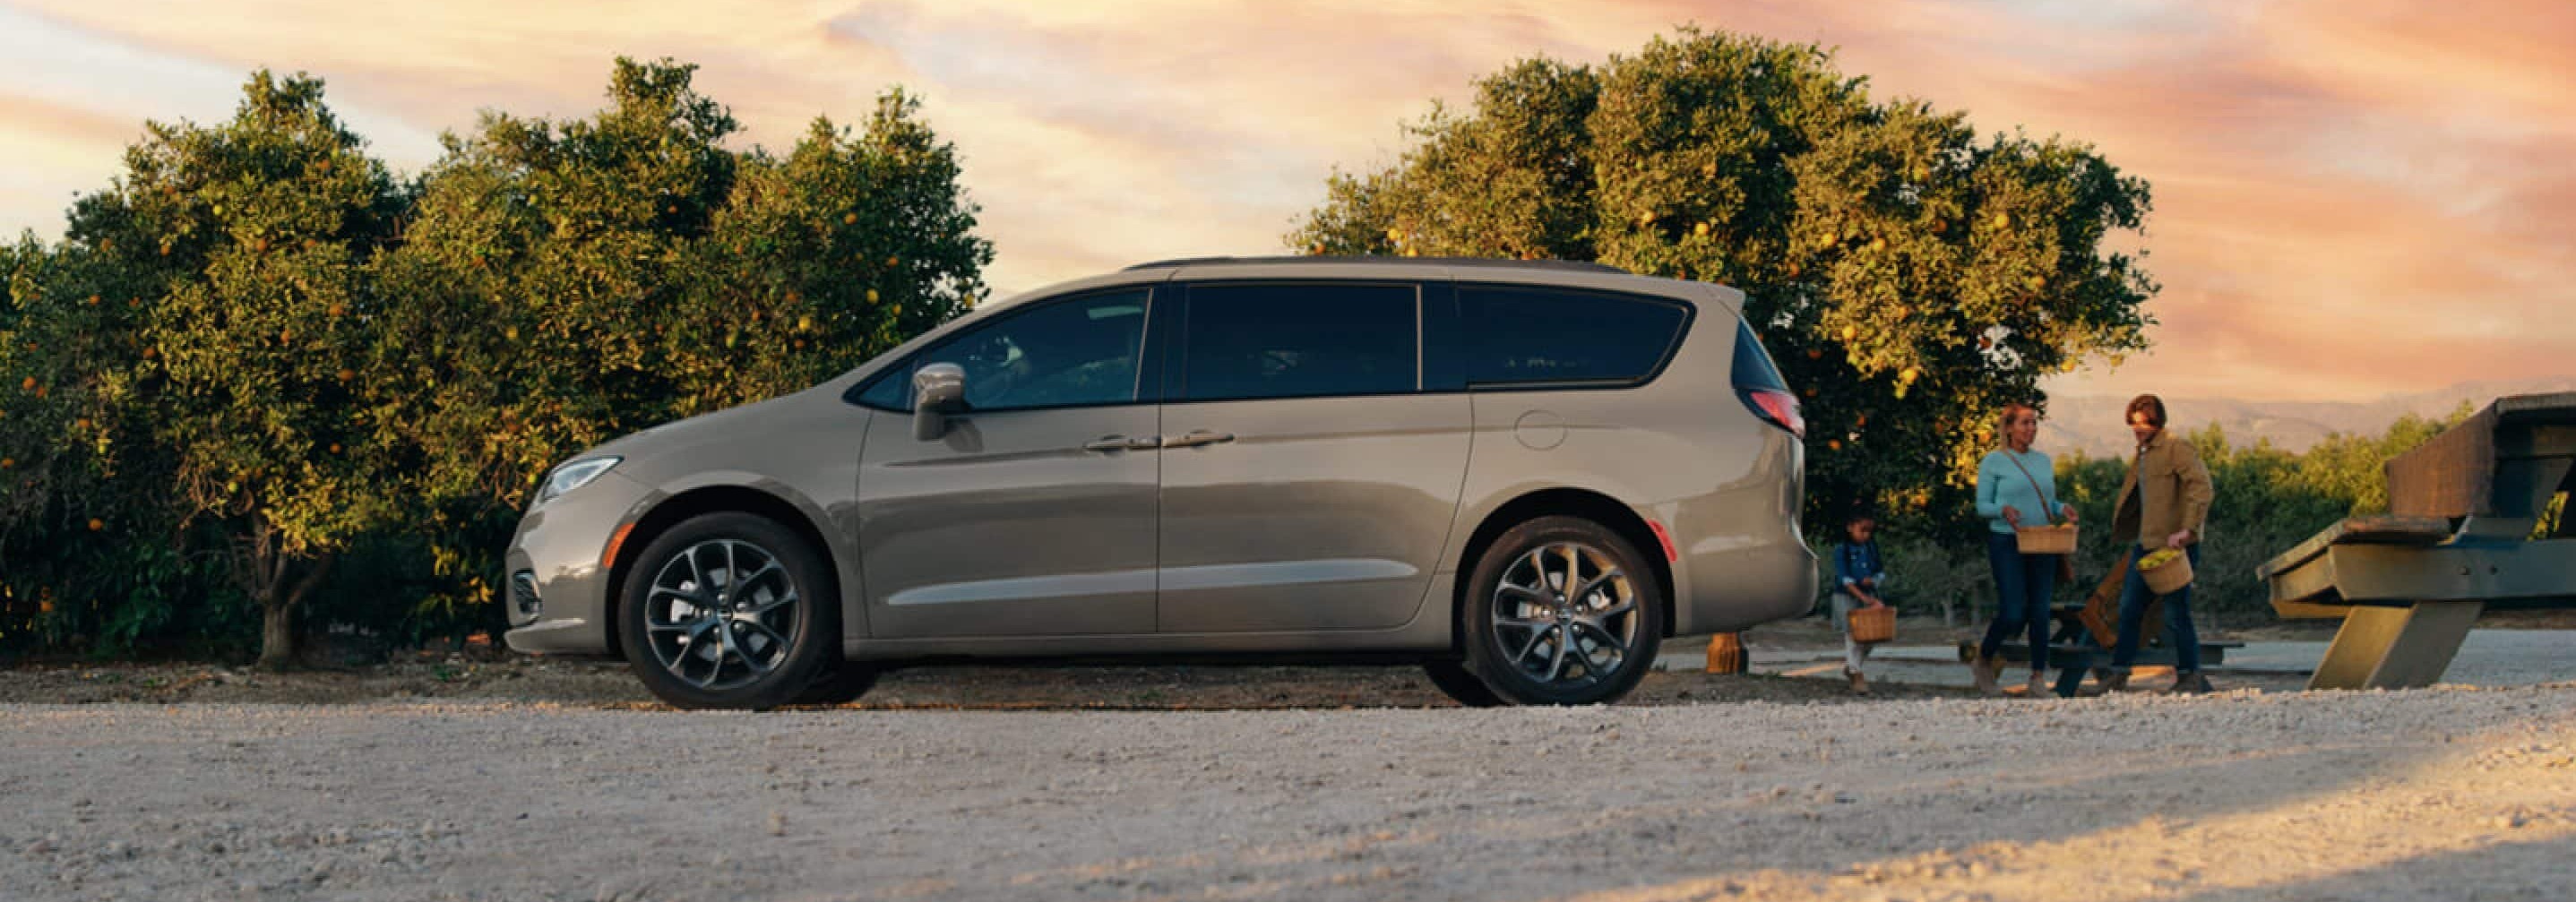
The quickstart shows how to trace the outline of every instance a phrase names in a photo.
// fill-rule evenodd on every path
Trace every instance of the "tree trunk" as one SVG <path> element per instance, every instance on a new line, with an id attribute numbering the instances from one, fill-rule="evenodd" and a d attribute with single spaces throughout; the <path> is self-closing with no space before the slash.
<path id="1" fill-rule="evenodd" d="M 333 554 L 325 553 L 314 559 L 305 573 L 281 594 L 279 588 L 292 557 L 279 554 L 273 578 L 269 581 L 266 596 L 261 599 L 263 614 L 263 644 L 258 666 L 270 670 L 285 670 L 295 665 L 295 636 L 293 629 L 293 615 L 322 580 L 336 558 Z"/>
<path id="2" fill-rule="evenodd" d="M 282 599 L 271 598 L 262 600 L 263 624 L 261 651 L 256 666 L 267 671 L 281 671 L 291 668 L 295 659 L 293 620 L 293 608 Z"/>

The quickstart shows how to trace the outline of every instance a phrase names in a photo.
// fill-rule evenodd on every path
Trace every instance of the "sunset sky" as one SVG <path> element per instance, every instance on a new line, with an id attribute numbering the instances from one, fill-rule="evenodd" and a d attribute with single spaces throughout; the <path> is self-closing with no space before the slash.
<path id="1" fill-rule="evenodd" d="M 612 56 L 670 56 L 702 65 L 699 86 L 745 121 L 751 141 L 783 146 L 817 113 L 856 122 L 883 88 L 899 82 L 924 97 L 929 120 L 962 151 L 966 182 L 999 253 L 989 279 L 1005 293 L 1161 256 L 1273 253 L 1334 166 L 1376 169 L 1405 148 L 1401 123 L 1423 115 L 1433 98 L 1466 98 L 1472 79 L 1531 54 L 1599 62 L 1685 22 L 1837 47 L 1843 71 L 1869 77 L 1877 97 L 1909 95 L 1968 112 L 1979 128 L 2077 137 L 2153 185 L 2156 208 L 2142 242 L 2163 291 L 2150 303 L 2155 353 L 2053 382 L 2058 391 L 2343 400 L 2475 380 L 2576 373 L 2576 4 L 2527 0 L 2277 2 L 1746 0 L 1481 3 L 1386 0 L 1222 4 L 1163 0 L 601 3 L 459 0 L 423 3 L 0 0 L 0 230 L 56 236 L 72 196 L 104 186 L 146 118 L 212 120 L 227 116 L 251 67 L 306 71 L 327 79 L 332 105 L 398 169 L 417 172 L 435 157 L 441 130 L 470 128 L 478 109 L 577 117 L 599 105 Z"/>

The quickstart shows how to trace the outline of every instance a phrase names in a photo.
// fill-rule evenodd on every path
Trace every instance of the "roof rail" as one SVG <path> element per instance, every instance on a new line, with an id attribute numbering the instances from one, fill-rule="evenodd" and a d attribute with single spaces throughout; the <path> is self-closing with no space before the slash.
<path id="1" fill-rule="evenodd" d="M 1124 267 L 1124 271 L 1195 265 L 1212 265 L 1365 263 L 1376 262 L 1471 267 L 1552 269 L 1628 275 L 1629 271 L 1598 262 L 1557 260 L 1527 260 L 1467 257 L 1394 257 L 1378 255 L 1329 256 L 1325 255 L 1297 255 L 1293 256 L 1215 256 L 1180 258 L 1153 261 Z"/>

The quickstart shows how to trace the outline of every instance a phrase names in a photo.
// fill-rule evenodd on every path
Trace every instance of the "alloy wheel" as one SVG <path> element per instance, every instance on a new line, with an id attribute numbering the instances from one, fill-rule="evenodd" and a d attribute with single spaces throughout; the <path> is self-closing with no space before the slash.
<path id="1" fill-rule="evenodd" d="M 1504 663 L 1530 680 L 1552 688 L 1580 688 L 1603 682 L 1620 673 L 1635 653 L 1640 621 L 1636 585 L 1608 552 L 1579 542 L 1556 542 L 1530 549 L 1503 571 L 1492 598 L 1490 626 Z"/>
<path id="2" fill-rule="evenodd" d="M 785 663 L 799 627 L 797 586 L 775 554 L 759 545 L 736 539 L 712 539 L 693 544 L 665 561 L 655 573 L 644 603 L 645 631 L 655 662 L 680 681 L 702 690 L 731 690 L 760 680 Z"/>

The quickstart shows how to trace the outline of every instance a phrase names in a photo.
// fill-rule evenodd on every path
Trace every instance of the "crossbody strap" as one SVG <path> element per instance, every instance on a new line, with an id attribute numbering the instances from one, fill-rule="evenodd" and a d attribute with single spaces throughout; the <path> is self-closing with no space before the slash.
<path id="1" fill-rule="evenodd" d="M 2039 485 L 2035 477 L 2019 459 L 2017 454 L 2005 448 L 2002 453 L 2006 455 L 2008 460 L 2024 473 L 2026 479 L 2032 482 L 2034 490 L 2039 490 Z M 2053 499 L 2050 492 L 2042 492 L 2044 505 L 2043 515 L 2051 526 L 2056 525 L 2056 512 L 2057 504 Z"/>

